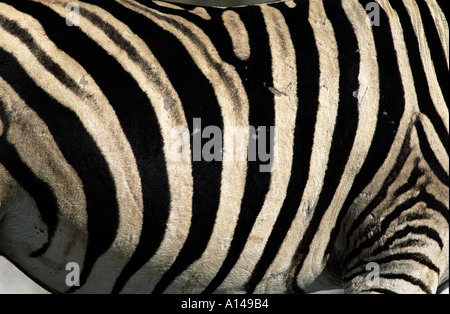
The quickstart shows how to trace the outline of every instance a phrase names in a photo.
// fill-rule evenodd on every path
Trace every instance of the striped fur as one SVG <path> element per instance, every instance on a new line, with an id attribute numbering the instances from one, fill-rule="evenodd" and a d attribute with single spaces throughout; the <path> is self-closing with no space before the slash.
<path id="1" fill-rule="evenodd" d="M 54 292 L 87 293 L 298 293 L 343 287 L 349 293 L 433 293 L 448 280 L 449 265 L 448 54 L 448 21 L 436 0 L 376 1 L 380 8 L 380 26 L 368 24 L 367 0 L 301 0 L 228 8 L 201 7 L 143 0 L 80 1 L 80 26 L 66 26 L 67 0 L 0 0 L 0 252 L 46 288 Z M 195 118 L 201 118 L 202 126 L 218 126 L 223 132 L 224 147 L 233 144 L 233 126 L 276 126 L 276 166 L 271 173 L 259 171 L 265 161 L 179 161 L 171 159 L 171 150 L 180 138 L 173 136 L 174 127 L 188 128 L 192 145 Z M 80 287 L 68 287 L 65 281 L 69 261 L 81 265 Z M 366 265 L 375 261 L 380 267 L 379 283 L 368 285 Z M 251 141 L 248 134 L 243 148 L 246 152 Z"/>

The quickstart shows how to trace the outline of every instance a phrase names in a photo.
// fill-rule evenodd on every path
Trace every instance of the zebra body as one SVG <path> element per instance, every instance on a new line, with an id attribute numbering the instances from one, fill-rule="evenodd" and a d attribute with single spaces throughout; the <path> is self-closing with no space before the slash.
<path id="1" fill-rule="evenodd" d="M 230 8 L 209 8 L 141 0 L 79 1 L 79 25 L 67 26 L 67 0 L 0 0 L 0 252 L 46 288 L 54 292 L 175 293 L 296 293 L 343 287 L 346 292 L 434 293 L 448 278 L 448 53 L 448 24 L 436 0 L 376 1 L 381 13 L 378 27 L 368 24 L 367 0 L 299 0 Z M 190 131 L 180 135 L 192 143 L 196 130 L 194 118 L 201 118 L 202 126 L 217 126 L 223 133 L 223 146 L 233 145 L 232 127 L 276 126 L 275 165 L 270 172 L 260 172 L 261 160 L 249 160 L 211 161 L 174 160 L 170 155 L 180 139 L 172 130 L 181 126 Z M 81 266 L 80 286 L 67 287 L 67 264 L 75 262 Z M 371 262 L 379 266 L 379 280 L 369 282 L 367 267 Z M 186 153 L 194 154 L 192 144 Z"/>

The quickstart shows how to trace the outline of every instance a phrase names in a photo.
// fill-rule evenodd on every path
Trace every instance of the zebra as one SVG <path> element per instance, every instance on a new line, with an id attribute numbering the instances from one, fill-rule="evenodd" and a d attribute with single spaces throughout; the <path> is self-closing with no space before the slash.
<path id="1" fill-rule="evenodd" d="M 347 293 L 436 293 L 448 284 L 449 263 L 448 114 L 448 23 L 440 0 L 288 0 L 265 3 L 219 1 L 215 7 L 201 5 L 214 3 L 189 0 L 189 4 L 144 0 L 84 1 L 49 0 L 0 0 L 0 253 L 51 293 L 302 293 L 341 288 Z M 244 160 L 193 160 L 195 135 L 199 132 L 201 145 L 209 139 L 194 120 L 222 131 L 223 146 L 234 143 L 232 126 L 258 130 L 244 134 Z M 275 149 L 275 161 L 269 171 L 260 171 L 268 161 L 250 157 L 250 145 Z M 174 148 L 186 149 L 188 159 L 174 160 Z M 69 272 L 79 265 L 79 279 L 68 285 Z M 269 134 L 273 125 L 277 136 Z M 178 127 L 190 132 L 174 132 Z"/>

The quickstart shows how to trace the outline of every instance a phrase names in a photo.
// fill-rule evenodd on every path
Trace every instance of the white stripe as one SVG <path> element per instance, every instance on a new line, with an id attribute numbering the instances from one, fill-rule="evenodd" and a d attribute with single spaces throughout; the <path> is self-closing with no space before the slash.
<path id="1" fill-rule="evenodd" d="M 433 125 L 427 116 L 421 113 L 420 118 L 421 122 L 422 121 L 425 134 L 426 134 L 427 140 L 429 144 L 430 149 L 433 151 L 434 155 L 438 160 L 442 168 L 446 173 L 448 177 L 449 173 L 449 158 L 444 146 L 443 146 L 441 141 L 437 135 Z"/>
<path id="2" fill-rule="evenodd" d="M 250 50 L 248 33 L 246 29 L 244 24 L 237 13 L 233 11 L 227 10 L 222 15 L 224 25 L 227 30 L 232 41 L 234 52 L 237 57 L 242 60 L 247 60 L 250 56 Z"/>
<path id="3" fill-rule="evenodd" d="M 177 5 L 172 4 L 172 3 L 160 1 L 154 1 L 154 3 L 160 6 L 182 11 L 189 12 L 198 16 L 206 20 L 210 20 L 211 18 L 206 9 L 202 7 L 196 7 L 193 9 L 188 11 L 188 10 L 184 8 Z"/>

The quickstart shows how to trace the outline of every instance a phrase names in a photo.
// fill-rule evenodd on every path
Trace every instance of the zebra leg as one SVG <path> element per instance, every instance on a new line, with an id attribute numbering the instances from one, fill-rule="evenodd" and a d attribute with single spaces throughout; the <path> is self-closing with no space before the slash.
<path id="1" fill-rule="evenodd" d="M 385 196 L 370 213 L 365 213 L 364 221 L 355 228 L 351 228 L 353 234 L 347 234 L 348 250 L 343 262 L 343 280 L 345 293 L 436 293 L 441 286 L 448 282 L 449 261 L 448 207 L 449 189 L 435 177 L 433 173 L 424 160 L 414 154 L 414 149 L 397 178 L 390 181 L 385 190 Z"/>
<path id="2" fill-rule="evenodd" d="M 442 256 L 438 258 L 438 261 L 430 259 L 426 252 L 441 250 L 439 245 L 432 244 L 433 240 L 421 242 L 425 252 L 418 252 L 416 244 L 408 246 L 408 243 L 418 243 L 416 235 L 422 232 L 421 227 L 411 231 L 411 235 L 405 237 L 399 241 L 392 241 L 398 243 L 384 254 L 376 254 L 362 258 L 358 262 L 359 266 L 353 268 L 348 271 L 344 277 L 344 289 L 346 293 L 384 293 L 388 294 L 395 293 L 424 293 L 431 294 L 436 292 L 439 286 L 441 286 L 440 279 L 442 263 L 436 263 L 443 260 Z M 403 233 L 402 229 L 399 233 Z M 394 236 L 402 236 L 398 234 Z"/>
<path id="3" fill-rule="evenodd" d="M 448 239 L 441 239 L 438 233 L 424 225 L 412 223 L 396 231 L 392 230 L 384 237 L 381 245 L 363 249 L 359 256 L 355 258 L 356 262 L 351 263 L 343 277 L 345 293 L 425 293 L 429 294 L 436 293 L 438 286 L 442 285 L 448 277 Z M 409 217 L 418 216 L 423 214 L 415 213 Z M 423 211 L 430 210 L 424 207 Z"/>

